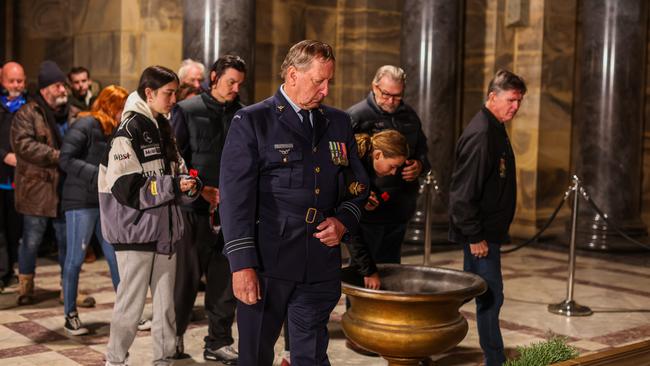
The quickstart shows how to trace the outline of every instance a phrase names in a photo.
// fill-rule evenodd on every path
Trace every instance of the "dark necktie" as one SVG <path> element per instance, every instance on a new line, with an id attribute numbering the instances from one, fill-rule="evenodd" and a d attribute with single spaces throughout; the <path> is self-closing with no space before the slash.
<path id="1" fill-rule="evenodd" d="M 310 112 L 311 111 L 302 109 L 298 112 L 302 117 L 302 121 L 303 127 L 310 137 L 313 133 L 313 130 L 310 118 Z"/>

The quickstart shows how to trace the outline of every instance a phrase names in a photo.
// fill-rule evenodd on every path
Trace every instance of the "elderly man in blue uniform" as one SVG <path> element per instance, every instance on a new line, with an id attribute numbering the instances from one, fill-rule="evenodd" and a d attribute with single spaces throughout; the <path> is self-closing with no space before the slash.
<path id="1" fill-rule="evenodd" d="M 499 366 L 505 362 L 504 346 L 499 326 L 499 312 L 504 300 L 500 258 L 500 245 L 510 242 L 508 230 L 514 216 L 516 205 L 516 175 L 514 154 L 504 125 L 513 119 L 519 109 L 527 89 L 523 80 L 518 76 L 506 70 L 499 70 L 489 84 L 486 103 L 465 128 L 457 143 L 455 164 L 450 187 L 450 202 L 449 211 L 450 221 L 449 240 L 462 245 L 464 252 L 464 270 L 477 274 L 487 282 L 488 290 L 476 299 L 477 325 L 480 345 L 483 351 L 486 366 Z"/>
<path id="2" fill-rule="evenodd" d="M 238 300 L 237 319 L 239 334 L 239 366 L 271 365 L 274 357 L 273 348 L 287 315 L 292 347 L 292 365 L 329 365 L 327 354 L 328 337 L 327 326 L 329 315 L 340 298 L 340 242 L 345 233 L 356 230 L 367 195 L 367 189 L 347 201 L 341 201 L 339 192 L 340 172 L 350 168 L 361 184 L 367 188 L 367 178 L 358 156 L 349 116 L 343 112 L 320 104 L 329 92 L 329 84 L 334 75 L 334 55 L 330 46 L 318 41 L 305 40 L 293 45 L 280 68 L 284 82 L 274 96 L 239 111 L 233 118 L 222 156 L 220 177 L 221 189 L 221 219 L 225 243 L 224 252 L 229 260 L 233 278 L 233 291 Z"/>

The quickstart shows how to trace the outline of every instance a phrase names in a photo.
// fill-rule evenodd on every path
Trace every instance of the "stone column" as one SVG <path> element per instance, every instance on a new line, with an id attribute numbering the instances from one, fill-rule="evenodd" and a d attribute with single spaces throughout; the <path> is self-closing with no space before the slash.
<path id="1" fill-rule="evenodd" d="M 640 216 L 644 113 L 645 77 L 648 19 L 648 5 L 646 0 L 601 0 L 580 2 L 576 66 L 576 83 L 574 113 L 573 167 L 593 199 L 615 224 L 633 236 L 648 235 Z M 588 249 L 605 250 L 639 249 L 619 236 L 598 216 L 586 204 L 582 204 L 579 222 L 578 245 Z"/>
<path id="2" fill-rule="evenodd" d="M 227 54 L 237 54 L 245 60 L 248 70 L 247 79 L 240 93 L 241 98 L 244 103 L 249 104 L 253 102 L 253 95 L 255 32 L 255 0 L 183 0 L 183 58 L 192 58 L 205 64 L 208 70 L 218 57 Z"/>
<path id="3" fill-rule="evenodd" d="M 443 196 L 443 200 L 447 201 L 448 188 L 453 167 L 453 154 L 457 128 L 460 116 L 459 99 L 461 82 L 460 78 L 462 66 L 461 59 L 463 28 L 463 1 L 449 0 L 405 0 L 402 14 L 401 65 L 407 74 L 407 83 L 405 93 L 405 99 L 417 112 L 422 122 L 424 131 L 428 139 L 429 159 Z M 443 205 L 440 199 L 436 199 L 434 209 L 434 224 L 446 228 L 447 222 L 446 201 Z M 419 208 L 415 221 L 423 212 Z"/>

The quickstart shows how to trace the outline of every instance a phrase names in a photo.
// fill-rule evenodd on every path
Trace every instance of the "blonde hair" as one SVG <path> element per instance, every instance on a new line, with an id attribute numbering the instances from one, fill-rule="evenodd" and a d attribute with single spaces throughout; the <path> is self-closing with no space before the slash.
<path id="1" fill-rule="evenodd" d="M 355 134 L 355 139 L 357 143 L 359 156 L 361 159 L 374 150 L 380 150 L 386 158 L 396 158 L 401 157 L 408 158 L 409 152 L 407 141 L 405 137 L 399 131 L 388 129 L 376 133 L 371 136 L 369 134 L 363 133 Z"/>

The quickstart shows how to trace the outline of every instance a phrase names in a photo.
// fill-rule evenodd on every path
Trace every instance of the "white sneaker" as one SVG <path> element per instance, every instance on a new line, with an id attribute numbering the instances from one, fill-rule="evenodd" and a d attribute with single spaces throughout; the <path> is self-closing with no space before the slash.
<path id="1" fill-rule="evenodd" d="M 152 324 L 150 319 L 141 319 L 138 324 L 137 329 L 141 331 L 146 331 L 151 330 L 151 328 Z"/>

